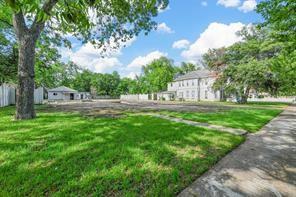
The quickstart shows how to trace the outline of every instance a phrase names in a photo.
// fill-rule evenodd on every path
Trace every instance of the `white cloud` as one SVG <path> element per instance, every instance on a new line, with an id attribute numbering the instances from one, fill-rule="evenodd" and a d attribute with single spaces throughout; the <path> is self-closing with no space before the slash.
<path id="1" fill-rule="evenodd" d="M 243 40 L 235 33 L 240 30 L 245 25 L 239 22 L 235 23 L 230 23 L 229 25 L 215 22 L 210 24 L 204 32 L 200 34 L 199 38 L 191 45 L 190 46 L 188 50 L 184 50 L 181 54 L 187 61 L 194 61 L 196 62 L 200 60 L 201 56 L 205 53 L 210 49 L 215 48 L 226 47 L 231 45 L 237 42 Z"/>
<path id="2" fill-rule="evenodd" d="M 103 72 L 107 70 L 117 66 L 121 66 L 121 64 L 117 57 L 120 53 L 120 51 L 115 51 L 108 55 L 109 56 L 103 57 L 101 54 L 101 50 L 99 49 L 94 48 L 93 44 L 87 43 L 79 48 L 76 52 L 71 53 L 69 59 L 78 65 L 84 68 L 86 68 L 95 72 Z"/>
<path id="3" fill-rule="evenodd" d="M 145 56 L 139 56 L 134 59 L 134 60 L 126 67 L 130 69 L 133 68 L 138 68 L 138 69 L 150 63 L 154 60 L 159 58 L 163 56 L 167 56 L 167 53 L 164 53 L 157 50 L 158 51 L 154 51 L 150 53 Z"/>
<path id="4" fill-rule="evenodd" d="M 104 51 L 101 49 L 95 48 L 92 44 L 88 43 L 85 44 L 81 46 L 78 50 L 74 52 L 68 49 L 62 49 L 61 52 L 63 59 L 67 59 L 72 61 L 78 65 L 86 69 L 88 69 L 95 72 L 101 72 L 99 73 L 110 71 L 111 68 L 122 66 L 122 64 L 119 60 L 118 58 L 121 54 L 121 51 L 124 46 L 130 46 L 136 39 L 134 38 L 124 43 L 120 43 L 118 48 L 114 49 L 111 48 L 116 46 L 116 43 L 111 41 L 107 51 L 106 53 L 101 53 Z"/>
<path id="5" fill-rule="evenodd" d="M 174 31 L 168 26 L 167 25 L 167 24 L 163 22 L 163 23 L 158 24 L 157 29 L 158 32 L 167 33 L 174 33 Z"/>
<path id="6" fill-rule="evenodd" d="M 257 5 L 257 4 L 256 0 L 247 0 L 243 2 L 242 7 L 241 5 L 238 9 L 243 12 L 246 13 L 251 11 L 255 9 Z"/>
<path id="7" fill-rule="evenodd" d="M 184 49 L 189 48 L 187 47 L 191 44 L 190 43 L 188 40 L 184 39 L 176 41 L 175 41 L 172 46 L 174 49 Z"/>
<path id="8" fill-rule="evenodd" d="M 208 5 L 207 1 L 202 1 L 201 4 L 202 6 L 206 7 Z"/>
<path id="9" fill-rule="evenodd" d="M 241 0 L 218 0 L 217 4 L 222 5 L 226 7 L 238 7 L 239 10 L 245 13 L 249 12 L 255 9 L 257 5 L 257 4 L 256 0 L 247 0 L 243 1 L 242 6 L 241 4 Z"/>
<path id="10" fill-rule="evenodd" d="M 137 76 L 141 73 L 137 72 L 131 72 L 127 75 L 126 76 L 126 77 L 132 79 L 136 79 L 136 75 Z"/>
<path id="11" fill-rule="evenodd" d="M 241 1 L 239 0 L 218 0 L 217 4 L 221 5 L 225 7 L 238 7 L 240 5 Z"/>

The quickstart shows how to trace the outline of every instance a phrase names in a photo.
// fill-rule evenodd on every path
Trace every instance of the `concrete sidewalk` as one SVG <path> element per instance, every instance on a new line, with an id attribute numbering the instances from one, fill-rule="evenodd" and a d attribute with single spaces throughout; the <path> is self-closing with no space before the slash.
<path id="1" fill-rule="evenodd" d="M 149 115 L 160 118 L 168 120 L 175 122 L 178 122 L 194 126 L 203 127 L 207 127 L 205 128 L 211 129 L 222 132 L 227 132 L 236 135 L 245 135 L 248 133 L 247 131 L 242 129 L 238 129 L 216 125 L 205 123 L 188 120 L 183 119 L 174 117 L 172 117 L 160 114 L 152 114 L 150 113 Z"/>
<path id="2" fill-rule="evenodd" d="M 289 106 L 286 110 L 260 130 L 258 133 L 248 135 L 246 142 L 225 157 L 210 170 L 198 179 L 191 185 L 180 193 L 179 196 L 199 196 L 203 197 L 208 196 L 212 197 L 215 196 L 266 196 L 296 196 L 296 106 Z"/>

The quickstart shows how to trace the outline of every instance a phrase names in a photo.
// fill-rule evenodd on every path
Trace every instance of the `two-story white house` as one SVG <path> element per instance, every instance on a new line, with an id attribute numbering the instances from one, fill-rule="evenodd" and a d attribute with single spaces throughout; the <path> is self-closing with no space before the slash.
<path id="1" fill-rule="evenodd" d="M 170 100 L 177 99 L 175 100 L 196 101 L 217 101 L 221 100 L 221 91 L 214 91 L 212 88 L 213 84 L 217 78 L 217 74 L 214 72 L 205 69 L 203 70 L 193 71 L 175 78 L 173 82 L 168 83 L 167 91 L 159 93 L 158 96 L 161 99 Z"/>

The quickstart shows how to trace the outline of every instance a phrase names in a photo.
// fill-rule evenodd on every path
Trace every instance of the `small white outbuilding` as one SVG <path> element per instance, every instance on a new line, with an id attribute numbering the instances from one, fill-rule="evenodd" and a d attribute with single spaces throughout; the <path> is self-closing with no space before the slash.
<path id="1" fill-rule="evenodd" d="M 48 100 L 52 101 L 57 100 L 80 100 L 81 98 L 80 94 L 76 90 L 63 86 L 48 90 Z"/>

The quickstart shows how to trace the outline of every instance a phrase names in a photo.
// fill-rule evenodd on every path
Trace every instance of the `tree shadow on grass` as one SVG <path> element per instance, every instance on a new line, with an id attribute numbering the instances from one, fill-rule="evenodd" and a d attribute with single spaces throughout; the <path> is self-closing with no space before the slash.
<path id="1" fill-rule="evenodd" d="M 189 120 L 200 122 L 205 122 L 211 124 L 221 125 L 223 126 L 242 129 L 246 130 L 250 132 L 256 132 L 266 124 L 273 118 L 279 114 L 283 110 L 272 109 L 268 110 L 264 109 L 234 109 L 232 110 L 223 112 L 211 113 L 197 113 L 187 112 L 183 113 L 173 112 L 163 112 L 166 114 L 177 117 Z"/>
<path id="2" fill-rule="evenodd" d="M 64 195 L 71 194 L 82 195 L 89 194 L 117 196 L 126 195 L 172 195 L 177 193 L 191 182 L 229 151 L 243 141 L 243 137 L 235 136 L 228 134 L 168 121 L 148 116 L 134 116 L 116 119 L 101 118 L 97 119 L 85 119 L 76 114 L 53 113 L 55 114 L 42 113 L 36 120 L 16 122 L 6 122 L 8 125 L 3 125 L 0 119 L 0 176 L 0 194 L 33 195 L 46 195 L 57 194 Z"/>

